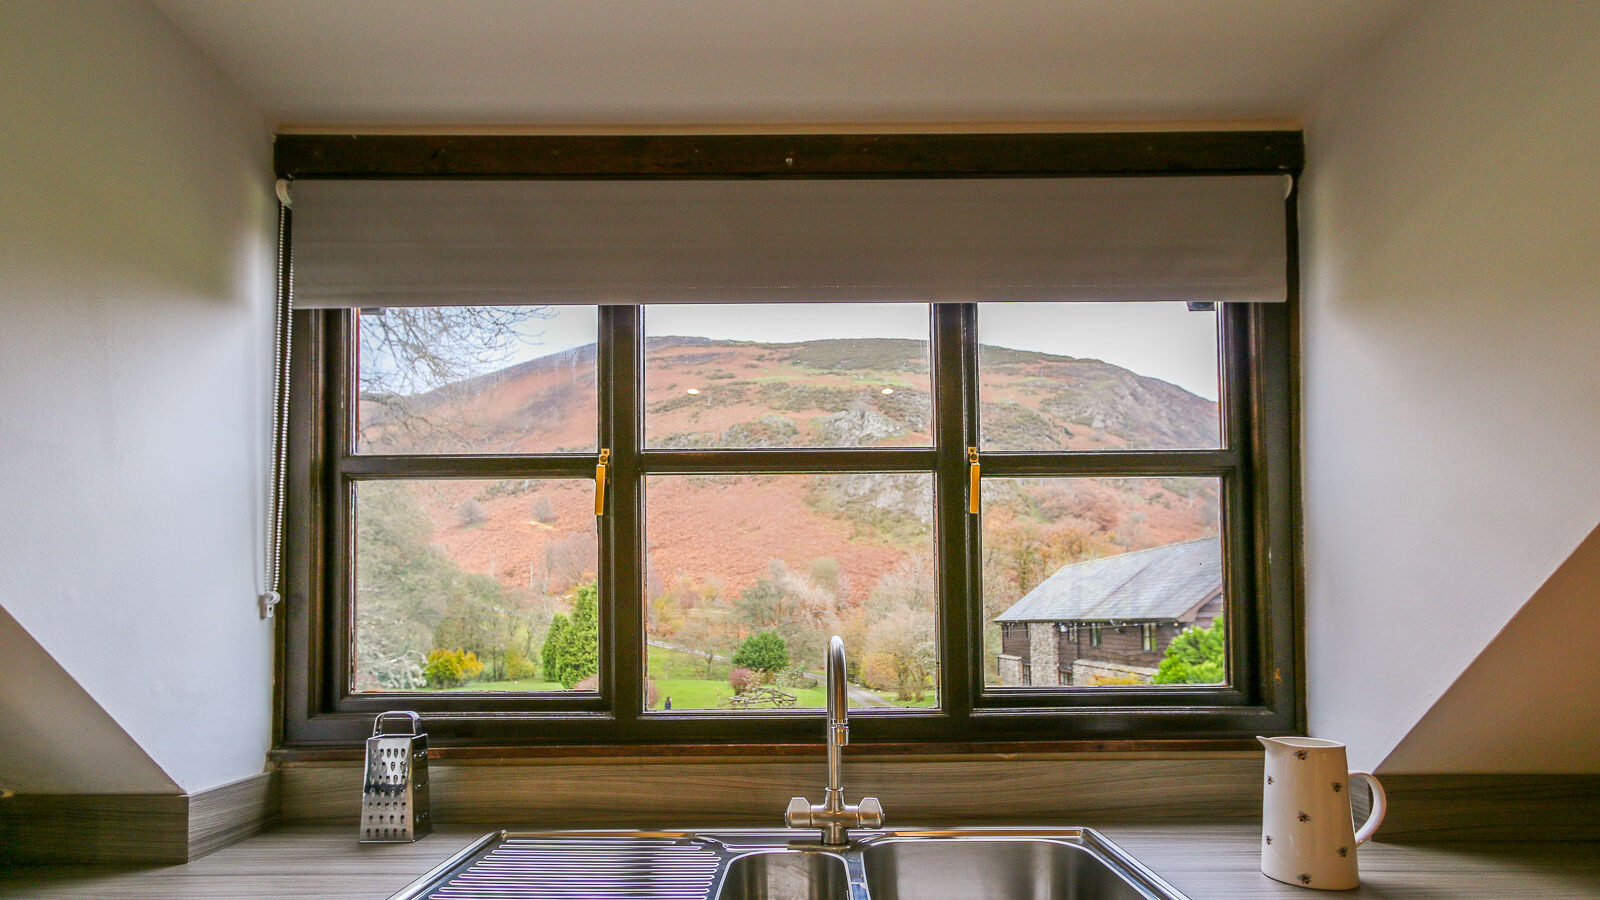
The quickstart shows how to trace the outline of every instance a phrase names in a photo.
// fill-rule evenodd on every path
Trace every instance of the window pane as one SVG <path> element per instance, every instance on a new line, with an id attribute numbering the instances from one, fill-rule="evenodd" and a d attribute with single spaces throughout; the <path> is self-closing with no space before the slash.
<path id="1" fill-rule="evenodd" d="M 650 475 L 646 484 L 648 676 L 651 708 L 707 709 L 825 706 L 823 670 L 827 638 L 836 633 L 846 638 L 853 707 L 935 706 L 938 665 L 936 579 L 934 571 L 932 475 L 923 474 L 850 474 L 846 475 Z"/>
<path id="2" fill-rule="evenodd" d="M 598 313 L 594 306 L 553 307 L 422 307 L 364 311 L 358 318 L 358 394 L 355 444 L 358 452 L 380 454 L 455 454 L 593 452 L 598 444 L 595 359 Z"/>
<path id="3" fill-rule="evenodd" d="M 1217 320 L 1214 312 L 1189 311 L 1184 303 L 1106 303 L 981 303 L 978 310 L 981 447 L 986 450 L 1043 451 L 1052 450 L 1207 449 L 1220 447 Z"/>
<path id="4" fill-rule="evenodd" d="M 1180 478 L 992 478 L 982 482 L 982 565 L 987 685 L 1034 687 L 1227 683 L 1218 479 Z"/>
<path id="5" fill-rule="evenodd" d="M 927 446 L 931 443 L 930 310 L 927 304 L 795 304 L 739 306 L 737 305 L 650 306 L 645 312 L 646 354 L 646 445 L 655 448 L 697 448 Z"/>
<path id="6" fill-rule="evenodd" d="M 358 482 L 356 488 L 354 691 L 535 691 L 594 690 L 598 653 L 596 572 L 598 553 L 591 481 L 570 479 L 513 479 L 505 480 L 391 480 Z"/>

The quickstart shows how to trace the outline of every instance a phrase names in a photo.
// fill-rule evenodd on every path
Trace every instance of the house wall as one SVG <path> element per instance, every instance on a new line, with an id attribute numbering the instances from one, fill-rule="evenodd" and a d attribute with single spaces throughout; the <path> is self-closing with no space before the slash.
<path id="1" fill-rule="evenodd" d="M 1142 667 L 1157 667 L 1164 654 L 1165 648 L 1180 631 L 1180 627 L 1172 625 L 1161 625 L 1156 628 L 1155 651 L 1144 651 L 1142 629 L 1140 625 L 1115 626 L 1107 624 L 1101 626 L 1101 644 L 1098 648 L 1091 645 L 1090 626 L 1079 625 L 1076 640 L 1071 640 L 1071 632 L 1060 634 L 1060 665 L 1070 665 L 1074 659 L 1088 659 Z"/>
<path id="2" fill-rule="evenodd" d="M 6 697 L 92 697 L 92 703 L 64 702 L 27 732 L 9 730 L 19 720 L 0 708 L 0 729 L 8 730 L 0 777 L 28 790 L 91 793 L 130 789 L 122 766 L 146 774 L 137 789 L 201 790 L 262 771 L 271 728 L 272 625 L 259 620 L 254 602 L 261 585 L 275 228 L 270 133 L 259 113 L 148 3 L 26 0 L 0 4 L 0 121 L 0 310 L 0 605 L 18 626 L 0 630 L 0 659 L 19 660 L 29 635 L 58 666 L 0 666 Z M 118 728 L 132 739 L 86 765 L 27 766 L 20 759 Z"/>
<path id="3" fill-rule="evenodd" d="M 1353 767 L 1379 767 L 1476 657 L 1506 640 L 1524 660 L 1560 658 L 1561 671 L 1524 672 L 1526 716 L 1517 742 L 1478 740 L 1508 726 L 1504 717 L 1452 717 L 1406 748 L 1403 771 L 1600 772 L 1600 754 L 1560 723 L 1600 702 L 1592 635 L 1600 631 L 1600 602 L 1569 602 L 1582 578 L 1555 587 L 1567 613 L 1559 639 L 1527 642 L 1504 629 L 1600 520 L 1600 186 L 1600 4 L 1581 2 L 1416 3 L 1371 53 L 1348 68 L 1314 107 L 1307 128 L 1308 165 L 1302 187 L 1304 486 L 1308 712 L 1312 734 L 1349 742 Z"/>
<path id="4" fill-rule="evenodd" d="M 1028 642 L 1028 652 L 1025 658 L 1029 666 L 1028 683 L 1034 685 L 1053 685 L 1058 683 L 1057 674 L 1059 662 L 1056 637 L 1057 631 L 1055 623 L 1043 622 L 1028 622 L 1027 626 Z"/>
<path id="5" fill-rule="evenodd" d="M 1026 623 L 1005 623 L 1001 625 L 1002 653 L 1021 657 L 1025 662 L 1029 656 L 1028 627 Z"/>

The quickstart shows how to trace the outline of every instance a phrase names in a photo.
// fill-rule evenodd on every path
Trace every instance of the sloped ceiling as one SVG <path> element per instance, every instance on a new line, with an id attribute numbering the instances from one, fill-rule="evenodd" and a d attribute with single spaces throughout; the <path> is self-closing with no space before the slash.
<path id="1" fill-rule="evenodd" d="M 1386 772 L 1560 772 L 1592 770 L 1600 760 L 1600 701 L 1600 608 L 1600 528 L 1595 529 L 1472 663 L 1389 755 L 1380 768 Z"/>
<path id="2" fill-rule="evenodd" d="M 1398 0 L 1325 0 L 1315 3 L 1250 0 L 882 0 L 772 3 L 719 0 L 486 0 L 456 4 L 423 0 L 271 0 L 219 3 L 214 0 L 154 0 L 155 4 L 281 123 L 291 126 L 684 126 L 840 124 L 1296 120 L 1335 66 L 1374 36 L 1402 5 Z"/>
<path id="3" fill-rule="evenodd" d="M 18 793 L 181 793 L 180 788 L 91 696 L 56 661 L 4 608 L 0 608 L 0 659 L 4 660 L 7 673 L 0 685 L 0 788 Z"/>

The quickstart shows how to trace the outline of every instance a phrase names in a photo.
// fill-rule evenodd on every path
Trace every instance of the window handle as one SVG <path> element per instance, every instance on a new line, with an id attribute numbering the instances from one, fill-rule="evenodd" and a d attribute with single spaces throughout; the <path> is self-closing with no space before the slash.
<path id="1" fill-rule="evenodd" d="M 607 448 L 601 448 L 595 472 L 595 516 L 604 516 L 605 508 L 605 493 L 607 472 L 611 451 Z"/>
<path id="2" fill-rule="evenodd" d="M 975 515 L 980 513 L 980 468 L 978 447 L 968 447 L 969 477 L 969 513 Z"/>

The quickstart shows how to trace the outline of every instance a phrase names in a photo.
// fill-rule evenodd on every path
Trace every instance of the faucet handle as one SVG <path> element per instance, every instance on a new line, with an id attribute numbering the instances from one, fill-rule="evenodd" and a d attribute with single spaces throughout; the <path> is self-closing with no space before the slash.
<path id="1" fill-rule="evenodd" d="M 863 797 L 857 807 L 859 822 L 859 827 L 870 828 L 882 827 L 884 814 L 880 801 L 875 797 Z"/>
<path id="2" fill-rule="evenodd" d="M 785 815 L 785 822 L 788 827 L 795 828 L 811 827 L 813 823 L 811 819 L 812 806 L 805 797 L 793 797 L 789 803 Z"/>

